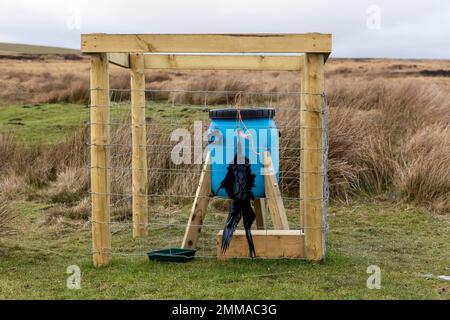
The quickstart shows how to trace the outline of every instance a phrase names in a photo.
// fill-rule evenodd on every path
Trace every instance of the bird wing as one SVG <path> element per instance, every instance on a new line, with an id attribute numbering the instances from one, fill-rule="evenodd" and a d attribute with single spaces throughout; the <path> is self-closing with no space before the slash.
<path id="1" fill-rule="evenodd" d="M 228 165 L 227 169 L 227 173 L 220 185 L 220 188 L 224 188 L 227 194 L 233 201 L 230 207 L 229 213 L 223 232 L 221 249 L 223 254 L 227 250 L 231 241 L 233 234 L 236 229 L 238 224 L 243 216 L 244 226 L 246 232 L 246 236 L 249 246 L 249 251 L 250 257 L 256 256 L 255 249 L 251 232 L 251 227 L 256 218 L 255 213 L 249 201 L 254 198 L 252 191 L 256 175 L 252 173 L 248 158 L 245 158 L 244 163 L 238 163 L 236 154 L 233 162 Z"/>

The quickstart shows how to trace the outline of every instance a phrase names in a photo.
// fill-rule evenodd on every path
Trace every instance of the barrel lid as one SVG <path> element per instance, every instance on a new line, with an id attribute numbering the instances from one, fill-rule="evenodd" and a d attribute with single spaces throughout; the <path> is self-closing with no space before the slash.
<path id="1" fill-rule="evenodd" d="M 239 110 L 242 118 L 243 119 L 268 118 L 273 118 L 275 115 L 275 110 L 272 108 L 244 108 Z M 215 109 L 209 111 L 209 118 L 214 119 L 237 119 L 237 109 L 227 108 L 229 109 Z"/>

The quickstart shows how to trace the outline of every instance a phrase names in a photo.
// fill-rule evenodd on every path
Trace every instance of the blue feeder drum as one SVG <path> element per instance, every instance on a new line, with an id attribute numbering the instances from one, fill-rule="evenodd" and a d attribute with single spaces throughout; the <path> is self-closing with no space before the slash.
<path id="1" fill-rule="evenodd" d="M 209 115 L 211 122 L 208 131 L 208 147 L 211 153 L 211 192 L 219 197 L 228 198 L 227 194 L 223 188 L 219 190 L 220 184 L 226 175 L 228 165 L 233 162 L 237 154 L 244 156 L 250 161 L 252 173 L 256 174 L 255 181 L 255 185 L 252 191 L 256 199 L 265 197 L 264 184 L 264 152 L 270 152 L 273 168 L 278 182 L 279 176 L 279 131 L 274 120 L 275 110 L 270 108 L 253 108 L 251 109 L 220 109 L 210 110 Z"/>

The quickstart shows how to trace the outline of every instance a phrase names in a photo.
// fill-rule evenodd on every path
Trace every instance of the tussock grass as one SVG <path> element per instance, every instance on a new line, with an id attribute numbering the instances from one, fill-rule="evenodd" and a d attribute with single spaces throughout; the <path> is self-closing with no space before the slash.
<path id="1" fill-rule="evenodd" d="M 398 179 L 397 184 L 401 193 L 406 200 L 415 203 L 426 205 L 439 211 L 450 212 L 450 132 L 449 127 L 444 127 L 441 125 L 436 124 L 431 126 L 423 128 L 413 135 L 405 145 L 401 155 L 401 169 L 398 173 Z"/>
<path id="2" fill-rule="evenodd" d="M 17 214 L 13 209 L 11 205 L 7 202 L 8 199 L 4 197 L 3 190 L 0 193 L 0 237 L 6 236 L 9 235 L 14 232 L 13 224 L 15 219 L 17 218 Z"/>
<path id="3" fill-rule="evenodd" d="M 393 81 L 389 79 L 361 79 L 358 84 L 337 66 L 336 72 L 327 83 L 329 110 L 329 177 L 331 196 L 336 199 L 349 201 L 353 196 L 372 195 L 396 201 L 403 201 L 441 212 L 448 212 L 449 185 L 448 132 L 450 103 L 449 94 L 436 84 L 430 85 L 416 79 L 405 79 Z M 148 93 L 146 98 L 161 104 L 161 108 L 156 107 L 148 117 L 147 124 L 153 128 L 147 132 L 147 145 L 171 145 L 169 129 L 157 123 L 162 119 L 183 119 L 189 122 L 200 115 L 181 108 L 175 112 L 168 106 L 174 101 L 179 107 L 184 104 L 213 106 L 232 103 L 234 95 L 224 93 L 228 91 L 270 91 L 275 92 L 298 91 L 296 80 L 291 73 L 265 73 L 198 72 L 191 75 L 181 72 L 152 71 L 147 74 L 147 89 L 187 89 L 187 92 L 172 92 Z M 0 158 L 5 164 L 0 170 L 3 175 L 14 175 L 9 184 L 13 185 L 20 183 L 36 188 L 50 188 L 52 194 L 44 193 L 56 203 L 75 207 L 82 198 L 79 194 L 87 191 L 87 176 L 85 168 L 88 158 L 88 128 L 85 126 L 50 148 L 23 145 L 10 134 L 0 134 Z M 281 128 L 280 156 L 287 159 L 280 162 L 281 170 L 298 177 L 299 160 L 295 148 L 300 148 L 298 113 L 290 112 L 288 108 L 298 104 L 298 97 L 283 97 L 277 101 L 277 121 Z M 121 156 L 113 156 L 113 166 L 123 168 L 112 173 L 112 193 L 129 193 L 131 189 L 131 172 L 125 169 L 130 167 L 131 161 L 129 115 L 124 114 L 123 123 L 113 128 L 111 141 L 119 147 L 112 151 Z M 50 92 L 47 96 L 48 101 L 74 101 L 88 103 L 87 79 L 74 72 L 56 76 L 51 73 L 43 73 L 44 82 Z M 192 194 L 195 190 L 197 176 L 174 175 L 167 172 L 149 171 L 149 193 L 171 192 L 175 194 Z M 157 157 L 149 155 L 149 168 L 174 169 L 169 153 L 164 150 Z M 129 88 L 129 76 L 114 69 L 110 87 L 122 89 Z M 298 180 L 280 180 L 281 191 L 289 196 L 298 194 Z M 242 104 L 268 105 L 269 101 L 263 96 L 252 96 Z M 125 201 L 117 208 L 118 216 L 129 215 L 129 202 Z M 12 69 L 8 77 L 15 79 L 23 75 Z M 118 102 L 129 99 L 126 92 L 115 98 Z M 195 93 L 204 90 L 218 92 L 214 94 Z M 199 166 L 191 166 L 190 171 L 199 172 Z M 404 70 L 387 65 L 388 70 Z M 420 67 L 405 64 L 405 69 Z M 52 90 L 53 82 L 58 90 Z"/>

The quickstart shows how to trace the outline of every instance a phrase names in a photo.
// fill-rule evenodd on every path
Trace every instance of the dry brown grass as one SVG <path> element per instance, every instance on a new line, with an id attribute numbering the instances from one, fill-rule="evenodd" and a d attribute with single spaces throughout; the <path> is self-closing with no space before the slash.
<path id="1" fill-rule="evenodd" d="M 437 124 L 422 128 L 416 132 L 407 142 L 401 152 L 401 168 L 398 172 L 396 183 L 405 200 L 417 204 L 425 205 L 439 211 L 450 212 L 450 134 L 449 125 L 445 126 Z"/>
<path id="2" fill-rule="evenodd" d="M 354 194 L 359 188 L 359 176 L 362 172 L 363 168 L 355 156 L 362 153 L 364 147 L 363 140 L 366 129 L 365 121 L 352 109 L 347 107 L 336 107 L 330 109 L 329 120 L 329 169 L 328 173 L 331 195 L 344 199 L 346 199 Z"/>
<path id="3" fill-rule="evenodd" d="M 11 56 L 5 55 L 0 56 L 0 104 L 19 103 L 71 102 L 78 103 L 87 103 L 89 90 L 89 58 L 85 56 L 63 55 L 44 56 L 40 55 L 16 55 Z M 450 70 L 450 62 L 445 60 L 396 60 L 374 59 L 330 59 L 326 65 L 326 75 L 329 82 L 335 79 L 342 81 L 348 80 L 356 92 L 353 96 L 339 97 L 339 101 L 346 104 L 360 104 L 360 108 L 371 108 L 371 103 L 377 101 L 380 92 L 372 93 L 369 89 L 374 85 L 369 82 L 378 79 L 385 79 L 390 80 L 394 83 L 408 79 L 433 83 L 443 90 L 448 91 L 450 77 L 445 71 Z M 151 89 L 192 89 L 199 88 L 204 89 L 209 87 L 220 88 L 226 91 L 243 88 L 253 91 L 297 91 L 300 82 L 299 75 L 295 72 L 199 71 L 179 71 L 147 70 L 146 75 L 146 88 Z M 129 76 L 127 71 L 111 65 L 111 88 L 129 88 Z M 169 94 L 160 94 L 162 98 L 167 99 Z M 193 96 L 182 99 L 190 100 Z"/>
<path id="4" fill-rule="evenodd" d="M 398 192 L 403 200 L 433 209 L 447 210 L 444 199 L 450 198 L 450 179 L 447 171 L 450 166 L 448 136 L 450 113 L 449 95 L 437 87 L 409 81 L 396 83 L 377 81 L 364 97 L 358 89 L 356 93 L 356 114 L 361 120 L 358 124 L 363 126 L 357 135 L 340 141 L 343 150 L 348 148 L 350 152 L 339 155 L 340 160 L 345 159 L 345 154 L 354 156 L 345 162 L 357 170 L 357 191 L 363 191 L 369 194 L 386 194 L 396 195 Z M 338 86 L 337 91 L 345 102 L 340 102 L 332 89 L 330 94 L 335 103 L 339 105 L 351 101 L 353 94 Z M 333 133 L 333 118 L 330 120 L 330 158 L 333 159 L 333 139 L 340 136 L 338 132 Z M 355 116 L 351 116 L 342 122 L 354 129 L 359 127 L 355 124 L 351 124 Z M 350 142 L 352 147 L 345 144 Z M 329 169 L 333 173 L 333 166 Z"/>
<path id="5" fill-rule="evenodd" d="M 0 194 L 0 237 L 2 237 L 10 234 L 14 231 L 13 224 L 14 220 L 16 219 L 17 215 L 13 210 L 11 205 L 3 198 L 2 194 Z"/>
<path id="6" fill-rule="evenodd" d="M 333 198 L 346 199 L 361 195 L 380 196 L 391 199 L 404 201 L 442 212 L 448 212 L 450 195 L 449 156 L 450 145 L 449 140 L 450 98 L 448 76 L 424 77 L 424 70 L 450 69 L 449 61 L 422 61 L 341 59 L 329 61 L 327 65 L 327 92 L 330 109 L 329 120 L 329 181 Z M 55 213 L 68 212 L 74 217 L 87 217 L 89 204 L 85 197 L 87 190 L 88 131 L 86 126 L 49 150 L 38 147 L 26 147 L 20 144 L 9 134 L 0 134 L 0 152 L 2 188 L 10 199 L 21 186 L 46 189 L 41 195 L 58 204 L 54 209 Z M 86 103 L 88 98 L 88 59 L 69 61 L 55 59 L 51 61 L 10 61 L 0 60 L 0 71 L 4 70 L 0 84 L 0 100 L 19 102 L 26 100 L 45 102 L 69 102 Z M 193 104 L 205 104 L 205 95 L 194 91 L 264 91 L 275 92 L 298 91 L 299 76 L 291 72 L 199 72 L 152 71 L 146 73 L 147 88 L 168 91 L 149 95 L 148 99 L 174 100 L 178 103 Z M 298 113 L 294 114 L 282 108 L 298 104 L 297 98 L 285 98 L 277 103 L 279 107 L 276 118 L 281 128 L 280 156 L 282 160 L 280 170 L 298 175 L 299 161 L 293 148 L 300 148 L 298 125 Z M 113 131 L 112 142 L 118 145 L 113 152 L 113 166 L 125 169 L 114 171 L 112 177 L 113 193 L 123 194 L 131 192 L 130 151 L 131 138 L 128 118 Z M 149 171 L 150 194 L 170 192 L 174 194 L 193 194 L 197 176 L 187 177 L 163 172 Z M 168 129 L 149 118 L 147 125 L 153 127 L 148 132 L 147 141 L 148 145 L 170 145 Z M 129 76 L 125 71 L 112 67 L 111 88 L 129 89 Z M 174 169 L 168 152 L 161 152 L 156 156 L 149 156 L 149 168 Z M 114 214 L 119 218 L 129 215 L 130 200 L 116 196 L 111 200 L 117 204 Z M 207 104 L 231 103 L 232 95 L 218 93 L 207 96 Z M 280 181 L 283 193 L 298 194 L 298 179 Z M 263 106 L 266 102 L 262 96 L 252 101 Z M 170 89 L 184 89 L 191 92 L 173 93 Z M 23 89 L 25 93 L 16 101 L 17 91 Z M 192 166 L 193 173 L 198 172 L 198 166 Z M 150 132 L 166 133 L 157 135 Z"/>
<path id="7" fill-rule="evenodd" d="M 12 174 L 16 174 L 25 178 L 27 183 L 32 185 L 41 186 L 45 184 L 53 173 L 52 171 L 51 164 L 46 161 L 47 160 L 45 154 L 40 146 L 25 146 L 24 144 L 17 141 L 12 133 L 0 133 L 0 160 L 2 164 L 0 168 L 0 176 Z"/>

